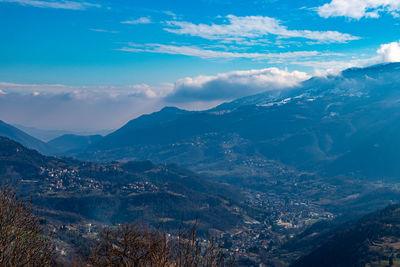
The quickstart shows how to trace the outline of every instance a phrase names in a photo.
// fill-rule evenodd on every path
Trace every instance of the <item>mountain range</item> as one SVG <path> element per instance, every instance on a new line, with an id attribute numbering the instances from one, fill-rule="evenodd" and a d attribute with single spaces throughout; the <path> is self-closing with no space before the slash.
<path id="1" fill-rule="evenodd" d="M 119 129 L 104 137 L 67 135 L 44 143 L 3 122 L 0 125 L 0 135 L 6 136 L 48 155 L 72 155 L 85 160 L 107 161 L 118 160 L 149 160 L 159 163 L 178 163 L 195 171 L 212 176 L 223 177 L 270 177 L 279 172 L 288 171 L 310 172 L 325 176 L 347 175 L 361 177 L 381 177 L 392 178 L 400 175 L 400 142 L 396 137 L 400 132 L 400 89 L 397 82 L 400 77 L 400 63 L 391 63 L 362 68 L 348 69 L 339 74 L 325 77 L 314 77 L 295 88 L 277 91 L 271 91 L 235 100 L 204 111 L 187 111 L 172 107 L 167 107 L 157 112 L 134 119 Z"/>
<path id="2" fill-rule="evenodd" d="M 133 120 L 89 147 L 77 157 L 84 159 L 105 161 L 116 160 L 142 160 L 149 159 L 156 162 L 177 162 L 196 171 L 214 176 L 255 176 L 268 177 L 283 170 L 295 170 L 316 173 L 325 176 L 347 175 L 361 177 L 384 177 L 391 178 L 400 175 L 400 142 L 397 137 L 400 132 L 400 90 L 398 82 L 400 75 L 400 63 L 391 63 L 362 68 L 354 68 L 343 71 L 340 75 L 311 78 L 296 88 L 278 91 L 267 92 L 239 99 L 205 111 L 187 111 L 172 107 L 167 107 L 156 113 L 145 115 Z"/>
<path id="3" fill-rule="evenodd" d="M 60 135 L 46 142 L 34 137 L 31 135 L 12 125 L 0 120 L 0 136 L 6 137 L 18 142 L 29 148 L 34 149 L 46 155 L 72 155 L 83 152 L 87 147 L 96 143 L 101 140 L 103 136 L 99 135 L 87 135 L 65 134 L 60 134 L 63 132 L 56 132 Z"/>

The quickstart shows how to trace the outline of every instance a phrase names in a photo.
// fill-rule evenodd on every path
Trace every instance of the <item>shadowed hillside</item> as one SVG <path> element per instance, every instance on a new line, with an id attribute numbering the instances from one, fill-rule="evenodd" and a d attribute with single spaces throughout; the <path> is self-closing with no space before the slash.
<path id="1" fill-rule="evenodd" d="M 70 134 L 65 134 L 49 141 L 47 144 L 54 148 L 58 152 L 55 154 L 63 154 L 63 155 L 67 154 L 69 155 L 76 154 L 85 150 L 88 146 L 93 145 L 100 141 L 103 137 L 100 135 L 93 135 L 85 136 Z"/>
<path id="2" fill-rule="evenodd" d="M 340 230 L 335 231 L 333 236 L 327 239 L 323 244 L 308 255 L 300 259 L 293 264 L 292 267 L 309 266 L 390 266 L 398 266 L 400 262 L 400 205 L 392 205 L 382 210 L 367 215 L 358 221 L 342 226 Z"/>
<path id="3" fill-rule="evenodd" d="M 246 215 L 235 199 L 236 192 L 228 186 L 210 181 L 192 172 L 174 165 L 155 165 L 150 162 L 137 162 L 98 164 L 73 160 L 42 156 L 36 151 L 27 149 L 19 144 L 6 138 L 0 138 L 0 174 L 3 179 L 11 179 L 13 183 L 17 183 L 23 195 L 32 196 L 34 204 L 43 209 L 49 214 L 53 213 L 62 216 L 67 213 L 72 213 L 87 219 L 107 223 L 113 223 L 139 221 L 143 220 L 156 225 L 161 222 L 173 228 L 178 227 L 181 221 L 192 221 L 198 218 L 201 222 L 199 226 L 202 230 L 212 228 L 223 230 L 231 229 L 242 223 Z"/>

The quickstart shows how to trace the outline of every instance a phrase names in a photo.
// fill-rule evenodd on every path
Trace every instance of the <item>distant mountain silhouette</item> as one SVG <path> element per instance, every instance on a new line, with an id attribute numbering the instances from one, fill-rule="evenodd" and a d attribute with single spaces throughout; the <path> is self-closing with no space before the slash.
<path id="1" fill-rule="evenodd" d="M 83 136 L 97 135 L 101 135 L 104 136 L 114 131 L 112 130 L 96 130 L 92 131 L 78 130 L 54 130 L 44 129 L 33 127 L 29 127 L 24 125 L 18 124 L 13 124 L 13 126 L 36 138 L 45 142 L 48 142 L 54 139 L 63 135 L 70 135 L 68 134 Z"/>
<path id="2" fill-rule="evenodd" d="M 160 111 L 131 121 L 121 128 L 90 147 L 80 157 L 86 159 L 107 160 L 130 159 L 144 160 L 148 159 L 158 162 L 177 162 L 201 172 L 210 173 L 224 173 L 237 176 L 252 175 L 257 168 L 266 174 L 265 165 L 271 170 L 276 166 L 278 172 L 285 168 L 317 172 L 326 176 L 343 174 L 364 177 L 395 177 L 400 175 L 400 84 L 400 63 L 391 63 L 362 68 L 354 68 L 343 71 L 339 76 L 314 77 L 293 89 L 269 92 L 242 98 L 206 111 L 190 112 L 174 108 L 166 108 Z"/>
<path id="3" fill-rule="evenodd" d="M 144 115 L 136 119 L 129 122 L 121 128 L 110 134 L 104 139 L 92 147 L 107 148 L 117 148 L 140 143 L 167 143 L 177 139 L 180 135 L 183 139 L 187 133 L 175 128 L 173 133 L 169 132 L 163 132 L 165 133 L 151 131 L 152 129 L 156 130 L 161 128 L 165 125 L 174 122 L 182 117 L 194 113 L 173 107 L 165 107 L 159 112 L 153 113 L 148 115 Z"/>
<path id="4" fill-rule="evenodd" d="M 70 155 L 73 154 L 78 153 L 84 150 L 90 145 L 96 144 L 98 142 L 102 139 L 102 135 L 93 135 L 85 136 L 70 134 L 66 134 L 51 140 L 48 143 L 50 146 L 57 150 L 57 154 L 66 154 Z"/>
<path id="5" fill-rule="evenodd" d="M 55 151 L 54 150 L 51 146 L 42 141 L 31 136 L 19 129 L 15 127 L 0 120 L 0 136 L 7 137 L 20 143 L 29 148 L 34 149 L 44 154 L 50 154 Z"/>

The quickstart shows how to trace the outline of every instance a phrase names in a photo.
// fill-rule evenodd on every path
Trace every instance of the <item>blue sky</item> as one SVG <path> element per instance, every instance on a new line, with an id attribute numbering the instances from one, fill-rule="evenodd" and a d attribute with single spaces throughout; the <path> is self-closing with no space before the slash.
<path id="1" fill-rule="evenodd" d="M 280 0 L 251 0 L 247 1 L 227 0 L 116 1 L 0 0 L 0 109 L 1 118 L 9 122 L 44 128 L 65 128 L 84 129 L 116 128 L 128 120 L 141 114 L 154 111 L 166 105 L 175 105 L 189 109 L 200 109 L 209 107 L 228 100 L 266 90 L 281 89 L 293 86 L 313 75 L 322 75 L 354 66 L 362 66 L 391 61 L 400 61 L 400 0 L 314 0 L 304 1 Z M 105 116 L 101 123 L 93 122 Z M 50 102 L 47 109 L 42 104 Z"/>

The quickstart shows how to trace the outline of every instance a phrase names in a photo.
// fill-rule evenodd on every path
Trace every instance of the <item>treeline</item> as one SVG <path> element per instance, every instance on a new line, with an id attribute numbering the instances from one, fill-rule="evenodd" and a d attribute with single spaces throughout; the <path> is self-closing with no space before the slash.
<path id="1" fill-rule="evenodd" d="M 156 267 L 160 266 L 177 267 L 202 266 L 215 267 L 232 266 L 233 262 L 217 244 L 214 240 L 202 241 L 196 235 L 196 225 L 179 230 L 175 235 L 170 235 L 159 229 L 152 229 L 134 224 L 124 224 L 113 227 L 108 227 L 103 229 L 96 240 L 87 245 L 87 249 L 77 252 L 71 261 L 73 266 L 123 266 L 127 267 L 146 266 Z M 17 266 L 63 266 L 64 264 L 57 255 L 52 239 L 42 233 L 40 222 L 33 212 L 32 205 L 19 199 L 16 193 L 10 186 L 1 186 L 0 191 L 0 267 Z"/>

